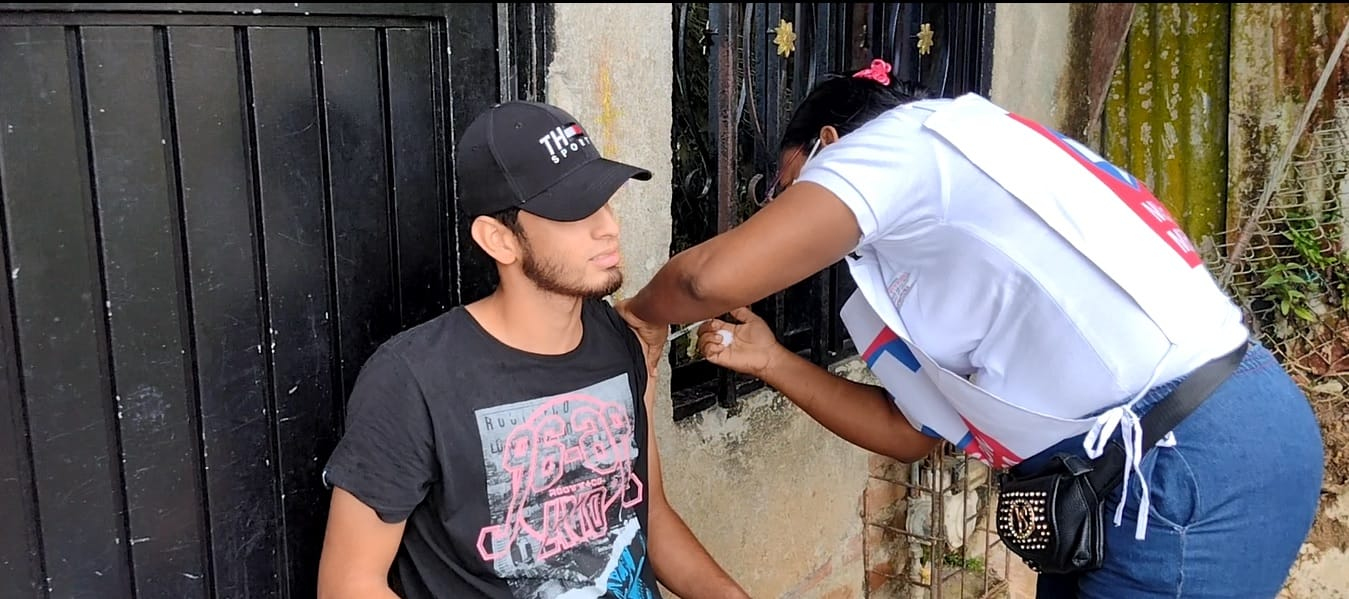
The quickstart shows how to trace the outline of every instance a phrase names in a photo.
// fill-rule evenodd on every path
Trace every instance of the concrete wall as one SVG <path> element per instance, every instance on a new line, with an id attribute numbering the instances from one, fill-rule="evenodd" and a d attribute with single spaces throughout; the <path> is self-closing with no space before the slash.
<path id="1" fill-rule="evenodd" d="M 672 419 L 667 368 L 662 371 L 655 421 L 669 497 L 693 530 L 719 562 L 756 597 L 861 597 L 865 579 L 861 559 L 862 525 L 860 502 L 867 478 L 868 455 L 834 437 L 780 397 L 765 392 L 746 399 L 743 409 L 733 417 L 716 408 L 676 425 Z M 651 169 L 655 177 L 649 182 L 630 182 L 614 201 L 622 226 L 627 279 L 621 295 L 639 289 L 668 258 L 671 235 L 671 124 L 672 4 L 555 4 L 556 52 L 547 78 L 547 100 L 572 112 L 590 131 L 604 154 Z"/>
<path id="2" fill-rule="evenodd" d="M 1067 69 L 1069 60 L 1070 3 L 1017 4 L 1000 3 L 995 6 L 993 65 L 990 97 L 995 103 L 1033 119 L 1048 123 L 1061 122 L 1065 108 L 1059 100 L 1060 81 Z"/>

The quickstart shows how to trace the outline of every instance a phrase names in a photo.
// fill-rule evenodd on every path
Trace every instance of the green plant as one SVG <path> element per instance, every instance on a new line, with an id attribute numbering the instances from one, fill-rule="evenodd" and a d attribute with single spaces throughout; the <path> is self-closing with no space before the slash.
<path id="1" fill-rule="evenodd" d="M 1272 253 L 1256 264 L 1255 295 L 1264 301 L 1283 318 L 1293 317 L 1309 324 L 1319 320 L 1318 311 L 1312 307 L 1333 307 L 1342 310 L 1349 309 L 1349 278 L 1344 259 L 1338 254 L 1339 224 L 1334 220 L 1328 221 L 1297 211 L 1291 211 L 1282 218 L 1286 226 L 1280 228 L 1277 237 L 1282 237 L 1283 243 L 1271 244 Z"/>
<path id="2" fill-rule="evenodd" d="M 984 563 L 982 559 L 975 557 L 966 557 L 957 552 L 948 552 L 945 556 L 943 560 L 946 565 L 960 568 L 973 573 L 980 573 L 984 571 Z"/>
<path id="3" fill-rule="evenodd" d="M 1282 316 L 1286 317 L 1291 313 L 1297 317 L 1312 323 L 1317 319 L 1307 304 L 1307 293 L 1312 285 L 1303 274 L 1306 270 L 1302 264 L 1284 262 L 1273 265 L 1266 271 L 1267 275 L 1257 287 L 1258 290 L 1265 290 L 1273 296 L 1269 298 Z"/>
<path id="4" fill-rule="evenodd" d="M 963 569 L 972 573 L 982 573 L 985 568 L 984 561 L 980 558 L 963 556 L 961 551 L 947 551 L 941 557 L 941 561 L 942 565 L 950 567 Z M 935 549 L 929 545 L 924 548 L 920 563 L 929 564 L 934 562 L 933 556 Z"/>
<path id="5" fill-rule="evenodd" d="M 1294 251 L 1313 268 L 1329 268 L 1335 266 L 1339 261 L 1334 252 L 1335 248 L 1328 246 L 1330 241 L 1337 237 L 1330 224 L 1318 222 L 1316 218 L 1304 215 L 1292 214 L 1287 218 L 1288 228 L 1281 233 L 1292 244 Z"/>

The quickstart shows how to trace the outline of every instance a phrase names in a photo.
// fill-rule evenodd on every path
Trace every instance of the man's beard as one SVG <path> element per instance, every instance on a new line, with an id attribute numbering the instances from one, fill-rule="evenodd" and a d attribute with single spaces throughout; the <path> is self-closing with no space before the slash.
<path id="1" fill-rule="evenodd" d="M 564 280 L 562 267 L 545 258 L 539 259 L 530 248 L 526 247 L 522 261 L 522 270 L 525 275 L 535 286 L 544 291 L 567 297 L 576 297 L 584 299 L 601 299 L 614 293 L 622 286 L 623 278 L 621 271 L 616 268 L 609 271 L 611 277 L 602 284 L 588 286 Z"/>

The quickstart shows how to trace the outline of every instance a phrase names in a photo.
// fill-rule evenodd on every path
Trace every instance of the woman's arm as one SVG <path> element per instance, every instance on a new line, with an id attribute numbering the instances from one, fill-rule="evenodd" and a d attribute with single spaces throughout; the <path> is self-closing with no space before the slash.
<path id="1" fill-rule="evenodd" d="M 738 306 L 749 305 L 802 280 L 837 262 L 856 247 L 862 233 L 852 212 L 836 195 L 814 183 L 802 182 L 791 186 L 781 195 L 739 226 L 676 255 L 625 305 L 625 311 L 646 324 L 664 331 L 668 324 L 693 322 L 722 314 Z M 655 333 L 643 333 L 650 342 Z"/>
<path id="2" fill-rule="evenodd" d="M 881 387 L 856 382 L 832 373 L 788 350 L 777 342 L 766 322 L 745 307 L 730 312 L 741 324 L 733 324 L 714 319 L 700 327 L 698 345 L 703 355 L 714 364 L 758 378 L 781 393 L 829 431 L 861 448 L 906 462 L 913 462 L 928 454 L 940 441 L 915 429 Z M 725 344 L 724 332 L 730 332 L 730 344 Z"/>
<path id="3" fill-rule="evenodd" d="M 908 463 L 917 461 L 932 451 L 940 441 L 915 429 L 893 403 L 883 388 L 856 382 L 832 373 L 783 348 L 761 378 L 768 385 L 776 389 L 821 425 L 839 437 L 861 448 Z"/>

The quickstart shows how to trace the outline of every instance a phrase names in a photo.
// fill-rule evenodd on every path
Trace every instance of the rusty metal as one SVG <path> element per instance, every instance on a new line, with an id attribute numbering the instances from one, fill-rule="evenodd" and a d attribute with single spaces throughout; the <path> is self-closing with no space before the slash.
<path id="1" fill-rule="evenodd" d="M 1088 79 L 1089 123 L 1095 123 L 1099 121 L 1115 70 L 1123 56 L 1135 10 L 1135 3 L 1101 3 L 1087 6 L 1095 11 L 1092 20 Z"/>
<path id="2" fill-rule="evenodd" d="M 734 211 L 737 204 L 736 194 L 738 183 L 736 176 L 740 112 L 737 102 L 737 95 L 741 88 L 737 60 L 739 10 L 722 3 L 710 4 L 710 19 L 713 28 L 709 33 L 713 36 L 713 44 L 716 49 L 716 57 L 711 78 L 715 83 L 716 101 L 711 107 L 716 124 L 717 172 L 717 233 L 727 231 L 735 224 Z"/>

